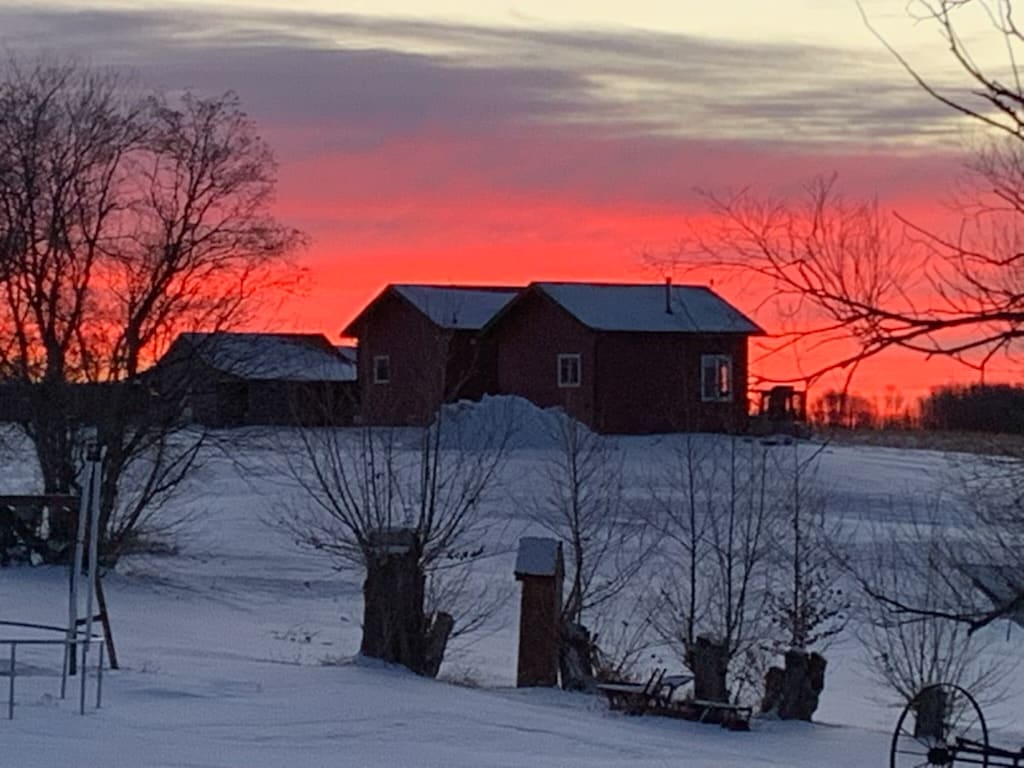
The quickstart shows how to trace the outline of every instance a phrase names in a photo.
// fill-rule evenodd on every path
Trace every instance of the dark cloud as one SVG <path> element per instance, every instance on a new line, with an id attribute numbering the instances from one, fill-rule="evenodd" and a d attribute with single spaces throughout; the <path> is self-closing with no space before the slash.
<path id="1" fill-rule="evenodd" d="M 883 55 L 874 67 L 845 51 L 810 46 L 751 44 L 656 33 L 517 30 L 353 16 L 250 12 L 234 15 L 200 11 L 61 11 L 35 7 L 0 8 L 0 44 L 12 51 L 79 56 L 92 63 L 131 67 L 147 82 L 169 89 L 237 90 L 281 157 L 281 197 L 305 227 L 364 226 L 394 233 L 418 218 L 428 230 L 440 207 L 423 208 L 428 199 L 453 210 L 490 200 L 494 216 L 541 196 L 573 204 L 679 209 L 696 205 L 693 189 L 771 182 L 774 186 L 801 183 L 813 175 L 838 170 L 855 190 L 875 193 L 880 178 L 890 187 L 920 185 L 949 170 L 947 157 L 902 159 L 911 140 L 955 135 L 949 116 L 912 86 Z"/>
<path id="2" fill-rule="evenodd" d="M 384 137 L 438 130 L 459 135 L 492 132 L 525 125 L 566 125 L 590 135 L 664 135 L 784 141 L 900 143 L 908 138 L 955 131 L 952 116 L 926 97 L 881 52 L 873 63 L 850 51 L 795 44 L 759 44 L 626 30 L 620 32 L 523 30 L 334 14 L 249 12 L 231 14 L 181 8 L 165 11 L 118 10 L 64 11 L 34 7 L 0 9 L 0 42 L 12 50 L 74 51 L 94 61 L 135 67 L 149 80 L 168 85 L 236 89 L 260 116 L 343 126 L 357 135 L 366 131 Z"/>

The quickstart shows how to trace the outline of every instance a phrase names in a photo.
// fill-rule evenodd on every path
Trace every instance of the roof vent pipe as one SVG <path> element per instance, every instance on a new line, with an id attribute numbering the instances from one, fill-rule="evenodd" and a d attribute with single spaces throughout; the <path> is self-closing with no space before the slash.
<path id="1" fill-rule="evenodd" d="M 665 281 L 665 311 L 668 315 L 673 313 L 671 303 L 671 294 L 672 280 L 671 276 L 666 276 Z"/>

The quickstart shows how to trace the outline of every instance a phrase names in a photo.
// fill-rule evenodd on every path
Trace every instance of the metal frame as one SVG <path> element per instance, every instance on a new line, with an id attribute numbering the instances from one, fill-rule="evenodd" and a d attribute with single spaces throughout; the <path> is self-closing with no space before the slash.
<path id="1" fill-rule="evenodd" d="M 902 711 L 893 734 L 890 753 L 890 768 L 967 765 L 988 768 L 1024 768 L 1024 748 L 1013 750 L 990 745 L 987 725 L 980 707 L 970 693 L 957 685 L 943 683 L 927 686 L 917 693 Z"/>
<path id="2" fill-rule="evenodd" d="M 66 698 L 68 676 L 76 674 L 76 666 L 79 676 L 79 713 L 85 715 L 89 655 L 93 642 L 99 642 L 99 655 L 95 665 L 96 686 L 95 707 L 99 709 L 102 703 L 102 680 L 107 638 L 93 634 L 94 608 L 97 593 L 100 493 L 102 474 L 102 456 L 94 437 L 88 441 L 82 494 L 79 498 L 79 508 L 75 544 L 69 583 L 68 618 L 66 627 L 15 621 L 0 621 L 0 626 L 64 633 L 63 639 L 49 638 L 0 638 L 0 645 L 8 646 L 8 687 L 7 708 L 8 720 L 14 717 L 17 647 L 22 646 L 63 646 L 60 698 Z M 84 578 L 85 615 L 80 617 L 80 606 Z"/>

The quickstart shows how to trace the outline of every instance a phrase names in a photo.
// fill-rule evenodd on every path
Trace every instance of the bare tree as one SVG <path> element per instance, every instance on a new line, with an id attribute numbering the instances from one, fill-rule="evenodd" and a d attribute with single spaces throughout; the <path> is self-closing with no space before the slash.
<path id="1" fill-rule="evenodd" d="M 769 645 L 772 651 L 783 656 L 785 666 L 768 668 L 761 711 L 771 712 L 784 719 L 811 720 L 825 685 L 826 659 L 824 653 L 834 638 L 845 628 L 849 613 L 850 601 L 844 588 L 846 579 L 841 563 L 845 541 L 841 519 L 826 514 L 827 497 L 816 481 L 818 459 L 823 449 L 817 446 L 807 455 L 800 443 L 794 442 L 790 449 L 776 448 L 772 453 L 773 465 L 770 471 L 779 478 L 780 505 L 784 522 L 772 530 L 773 539 L 767 613 L 774 632 Z"/>
<path id="2" fill-rule="evenodd" d="M 657 628 L 667 642 L 681 646 L 685 664 L 694 672 L 696 698 L 722 701 L 741 696 L 747 687 L 759 684 L 764 660 L 759 647 L 768 630 L 766 608 L 769 594 L 766 570 L 773 531 L 782 520 L 775 477 L 769 472 L 768 448 L 754 442 L 746 443 L 736 438 L 709 441 L 706 437 L 687 435 L 678 447 L 661 495 L 656 519 L 663 538 L 664 573 L 675 577 L 664 579 L 665 617 Z"/>
<path id="3" fill-rule="evenodd" d="M 355 568 L 365 574 L 362 654 L 402 664 L 420 674 L 436 676 L 448 641 L 462 618 L 460 630 L 473 628 L 491 605 L 478 594 L 467 593 L 464 569 L 487 554 L 483 544 L 486 527 L 480 507 L 497 480 L 507 442 L 507 433 L 491 434 L 487 445 L 479 444 L 479 437 L 446 422 L 443 408 L 432 426 L 421 428 L 300 429 L 301 450 L 287 453 L 290 473 L 298 485 L 300 500 L 292 516 L 283 522 L 300 546 L 328 555 L 338 568 Z M 440 600 L 470 594 L 474 599 L 471 605 L 426 605 L 428 591 Z"/>
<path id="4" fill-rule="evenodd" d="M 801 456 L 800 444 L 795 442 L 790 450 L 775 450 L 772 471 L 782 479 L 782 511 L 786 523 L 773 529 L 774 538 L 772 548 L 775 558 L 768 612 L 780 632 L 780 648 L 802 651 L 821 651 L 845 628 L 851 603 L 844 589 L 844 573 L 837 556 L 841 557 L 847 537 L 843 532 L 840 518 L 827 516 L 827 497 L 816 481 L 818 459 L 822 449 L 817 447 L 809 455 Z"/>
<path id="5" fill-rule="evenodd" d="M 705 253 L 716 263 L 752 271 L 769 282 L 775 295 L 788 310 L 806 310 L 817 322 L 779 343 L 846 343 L 852 338 L 857 345 L 836 352 L 829 361 L 805 374 L 809 379 L 835 367 L 850 369 L 863 359 L 893 347 L 954 358 L 983 373 L 995 355 L 1015 353 L 1024 318 L 1024 264 L 1020 221 L 1024 208 L 1024 98 L 1018 62 L 1024 39 L 1011 0 L 916 0 L 907 6 L 917 22 L 937 30 L 968 85 L 936 83 L 878 34 L 879 39 L 926 94 L 981 129 L 983 137 L 966 162 L 967 175 L 956 199 L 962 210 L 958 225 L 949 232 L 928 230 L 899 214 L 884 213 L 875 202 L 848 200 L 838 190 L 833 177 L 810 185 L 802 202 L 759 197 L 749 191 L 708 196 L 723 225 L 718 237 L 703 242 Z M 978 25 L 988 25 L 989 35 L 977 34 Z"/>
<path id="6" fill-rule="evenodd" d="M 990 698 L 1001 696 L 1000 680 L 1006 677 L 1005 659 L 984 658 L 988 641 L 974 632 L 968 623 L 949 620 L 949 613 L 968 609 L 974 601 L 973 588 L 962 570 L 953 565 L 952 548 L 963 550 L 962 544 L 971 538 L 949 520 L 939 495 L 923 507 L 909 499 L 894 499 L 888 516 L 895 522 L 873 527 L 857 561 L 849 563 L 864 595 L 858 606 L 857 635 L 865 651 L 865 662 L 876 678 L 909 702 L 926 685 L 949 682 Z M 895 595 L 914 610 L 901 610 Z"/>
<path id="7" fill-rule="evenodd" d="M 980 130 L 980 138 L 967 159 L 966 175 L 954 198 L 960 213 L 950 231 L 930 230 L 898 213 L 888 214 L 876 202 L 851 200 L 841 194 L 834 178 L 814 182 L 800 201 L 765 198 L 748 191 L 707 196 L 722 225 L 714 237 L 701 240 L 701 249 L 708 262 L 760 279 L 783 310 L 802 316 L 798 329 L 778 340 L 775 348 L 815 348 L 822 363 L 798 376 L 811 382 L 829 371 L 844 370 L 849 378 L 862 361 L 891 348 L 954 359 L 977 371 L 981 379 L 997 355 L 1018 362 L 1018 341 L 1024 332 L 1024 116 L 1024 94 L 1018 61 L 1024 41 L 1012 0 L 917 0 L 908 7 L 920 23 L 938 31 L 968 88 L 940 83 L 920 71 L 908 58 L 878 37 L 925 93 Z M 996 619 L 1013 615 L 1024 603 L 1024 588 L 1011 573 L 1019 547 L 1019 510 L 1005 510 L 1014 525 L 990 525 L 992 510 L 1006 505 L 986 495 L 985 506 L 970 519 L 970 539 L 934 565 L 952 585 L 938 606 L 902 592 L 878 591 L 877 597 L 902 616 L 946 617 L 976 630 Z M 1014 478 L 1005 490 L 1012 500 L 1019 481 Z M 977 34 L 975 24 L 988 25 L 989 34 Z M 981 575 L 978 564 L 995 564 Z"/>
<path id="8" fill-rule="evenodd" d="M 616 626 L 617 617 L 606 614 L 602 609 L 615 601 L 649 561 L 650 541 L 625 496 L 624 458 L 612 443 L 569 416 L 561 416 L 552 430 L 556 449 L 544 468 L 546 492 L 533 502 L 533 520 L 567 544 L 570 588 L 562 610 L 562 650 L 560 655 L 562 686 L 568 688 L 586 688 L 593 679 L 593 629 L 603 636 L 605 626 Z M 634 652 L 636 643 L 629 643 L 627 653 Z M 622 632 L 614 632 L 618 640 L 624 640 Z M 610 644 L 604 649 L 606 655 L 612 651 Z"/>
<path id="9" fill-rule="evenodd" d="M 144 93 L 119 75 L 74 64 L 8 61 L 0 85 L 0 325 L 0 366 L 11 374 L 30 404 L 22 424 L 35 446 L 46 493 L 74 491 L 81 425 L 97 426 L 105 457 L 101 494 L 104 558 L 115 560 L 196 463 L 203 437 L 179 431 L 178 393 L 164 391 L 158 400 L 147 395 L 154 382 L 140 376 L 177 331 L 196 328 L 215 330 L 246 319 L 258 292 L 279 283 L 279 267 L 300 237 L 270 217 L 275 171 L 272 155 L 232 93 L 206 98 L 187 93 L 176 99 Z M 85 384 L 95 396 L 82 399 Z"/>

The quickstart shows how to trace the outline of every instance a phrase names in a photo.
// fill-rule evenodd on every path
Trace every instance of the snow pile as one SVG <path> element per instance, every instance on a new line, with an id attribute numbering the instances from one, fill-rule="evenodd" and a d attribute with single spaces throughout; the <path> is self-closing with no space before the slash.
<path id="1" fill-rule="evenodd" d="M 498 396 L 486 396 L 479 402 L 461 401 L 445 406 L 442 415 L 442 444 L 445 448 L 469 450 L 488 450 L 504 445 L 506 450 L 532 449 L 549 449 L 559 447 L 562 433 L 571 419 L 561 408 L 540 408 L 522 397 L 502 395 Z M 577 423 L 577 429 L 587 430 L 585 426 Z"/>

